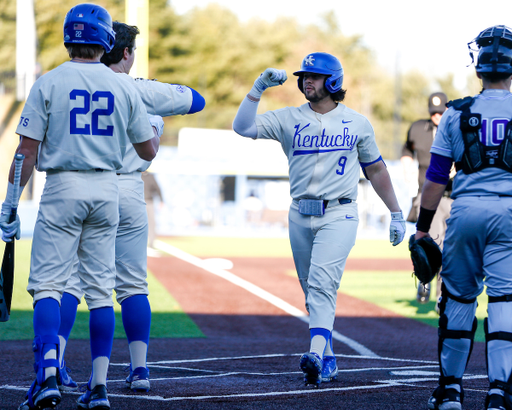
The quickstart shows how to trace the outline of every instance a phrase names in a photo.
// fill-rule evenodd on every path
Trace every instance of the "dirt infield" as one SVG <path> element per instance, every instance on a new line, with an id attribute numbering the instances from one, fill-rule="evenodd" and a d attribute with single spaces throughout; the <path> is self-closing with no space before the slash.
<path id="1" fill-rule="evenodd" d="M 230 271 L 240 282 L 229 280 L 176 258 L 163 256 L 149 259 L 149 268 L 159 280 L 173 295 L 207 337 L 190 339 L 151 339 L 148 357 L 152 390 L 146 394 L 133 394 L 125 387 L 126 367 L 129 360 L 126 340 L 115 339 L 109 374 L 109 392 L 112 409 L 420 409 L 426 409 L 426 401 L 437 384 L 437 329 L 402 317 L 377 306 L 343 294 L 339 295 L 335 329 L 341 336 L 333 342 L 341 374 L 336 382 L 323 384 L 317 389 L 304 386 L 298 365 L 299 355 L 309 349 L 309 328 L 300 315 L 305 313 L 303 296 L 296 278 L 288 273 L 294 268 L 291 258 L 232 258 L 234 266 Z M 14 409 L 21 402 L 33 378 L 32 366 L 31 341 L 1 342 L 0 409 Z M 464 383 L 466 395 L 463 409 L 482 409 L 487 385 L 483 343 L 476 343 Z M 70 340 L 66 353 L 73 378 L 82 384 L 88 380 L 90 368 L 89 343 L 83 340 Z M 347 269 L 372 269 L 385 263 L 369 266 L 370 261 L 349 260 Z M 64 394 L 60 409 L 76 408 L 75 403 L 78 393 Z M 410 269 L 410 262 L 386 260 L 386 270 L 396 262 L 396 269 Z"/>

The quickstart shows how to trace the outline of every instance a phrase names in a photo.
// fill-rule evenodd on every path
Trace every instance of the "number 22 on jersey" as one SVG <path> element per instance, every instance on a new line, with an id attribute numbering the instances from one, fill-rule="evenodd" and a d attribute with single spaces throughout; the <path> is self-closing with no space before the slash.
<path id="1" fill-rule="evenodd" d="M 113 136 L 114 125 L 107 125 L 106 128 L 100 128 L 100 117 L 109 117 L 114 111 L 114 95 L 108 91 L 95 91 L 92 95 L 86 90 L 76 89 L 70 92 L 70 99 L 83 102 L 80 106 L 77 106 L 70 111 L 70 134 L 78 134 L 102 136 Z M 85 119 L 81 118 L 80 122 L 83 126 L 79 127 L 77 124 L 77 119 L 85 115 Z"/>

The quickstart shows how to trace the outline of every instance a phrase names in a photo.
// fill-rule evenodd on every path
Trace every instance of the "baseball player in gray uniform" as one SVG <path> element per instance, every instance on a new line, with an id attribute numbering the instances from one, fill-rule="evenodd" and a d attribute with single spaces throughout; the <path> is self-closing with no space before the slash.
<path id="1" fill-rule="evenodd" d="M 34 310 L 34 350 L 36 379 L 30 388 L 21 409 L 53 408 L 60 402 L 61 396 L 57 383 L 59 341 L 60 303 L 76 254 L 81 264 L 80 276 L 90 313 L 90 328 L 92 373 L 85 392 L 78 400 L 79 408 L 110 409 L 106 388 L 107 373 L 114 334 L 114 318 L 112 292 L 115 280 L 115 240 L 119 217 L 118 207 L 119 197 L 117 171 L 123 167 L 122 159 L 128 145 L 132 144 L 138 155 L 146 161 L 151 161 L 157 153 L 159 141 L 148 120 L 146 108 L 134 87 L 100 62 L 101 55 L 113 47 L 115 40 L 111 17 L 105 8 L 92 4 L 79 4 L 68 12 L 64 21 L 64 43 L 71 59 L 38 79 L 32 88 L 25 105 L 16 131 L 21 137 L 17 152 L 25 155 L 21 178 L 22 187 L 28 180 L 35 165 L 39 171 L 46 171 L 46 179 L 33 236 L 28 292 L 33 296 Z M 6 203 L 10 203 L 9 193 L 13 189 L 9 183 Z M 11 166 L 10 182 L 13 177 Z"/>
<path id="2" fill-rule="evenodd" d="M 442 293 L 440 305 L 439 334 L 439 350 L 440 372 L 439 384 L 428 401 L 428 409 L 461 409 L 464 397 L 462 378 L 471 353 L 477 322 L 475 315 L 478 295 L 483 291 L 485 281 L 488 297 L 488 318 L 484 321 L 488 375 L 490 385 L 484 408 L 495 410 L 512 410 L 512 283 L 512 153 L 508 148 L 512 140 L 512 94 L 510 90 L 512 78 L 512 30 L 504 26 L 495 26 L 482 31 L 469 45 L 471 58 L 477 55 L 476 74 L 483 84 L 483 89 L 478 95 L 450 102 L 441 120 L 431 151 L 432 156 L 422 193 L 421 207 L 415 236 L 416 240 L 428 235 L 431 222 L 449 179 L 450 170 L 454 162 L 457 170 L 453 183 L 453 202 L 443 249 Z"/>
<path id="3" fill-rule="evenodd" d="M 358 224 L 357 189 L 361 167 L 377 193 L 391 212 L 390 241 L 396 246 L 402 241 L 405 231 L 405 223 L 391 183 L 390 178 L 375 141 L 374 131 L 367 118 L 342 104 L 346 91 L 342 89 L 343 69 L 338 59 L 327 53 L 316 52 L 308 55 L 303 59 L 300 70 L 294 73 L 298 78 L 298 87 L 309 102 L 299 107 L 289 107 L 256 115 L 261 95 L 266 88 L 282 84 L 287 78 L 285 71 L 269 68 L 256 80 L 250 92 L 242 102 L 233 123 L 233 129 L 242 136 L 251 138 L 273 139 L 280 143 L 289 163 L 290 193 L 293 199 L 289 213 L 289 236 L 299 280 L 305 295 L 306 307 L 310 316 L 310 350 L 300 358 L 300 367 L 304 373 L 305 383 L 317 385 L 337 378 L 338 370 L 332 347 L 332 333 L 335 316 L 337 293 L 348 255 L 355 243 Z"/>
<path id="4" fill-rule="evenodd" d="M 133 146 L 128 145 L 123 161 L 123 167 L 116 172 L 119 186 L 119 223 L 115 243 L 116 275 L 115 288 L 117 301 L 121 305 L 123 325 L 128 339 L 131 360 L 130 373 L 126 381 L 131 390 L 148 392 L 150 388 L 149 373 L 146 363 L 147 352 L 150 334 L 151 312 L 148 296 L 147 267 L 148 220 L 144 198 L 144 184 L 140 175 L 149 168 L 150 163 L 139 158 Z M 149 114 L 155 114 L 160 121 L 162 116 L 193 114 L 202 110 L 206 104 L 204 98 L 193 89 L 182 85 L 168 84 L 139 78 L 133 79 L 128 74 L 134 62 L 135 52 L 135 40 L 139 31 L 137 27 L 114 21 L 113 26 L 116 37 L 115 47 L 108 53 L 103 55 L 101 61 L 111 69 L 123 81 L 129 82 L 137 91 L 146 107 Z M 77 306 L 83 295 L 79 271 L 83 269 L 82 265 L 77 263 L 73 274 L 68 282 L 61 302 L 61 325 L 59 331 L 60 347 L 60 369 L 58 375 L 59 388 L 64 391 L 76 389 L 77 385 L 67 373 L 64 358 L 65 347 L 76 317 Z M 163 128 L 161 121 L 160 134 Z"/>

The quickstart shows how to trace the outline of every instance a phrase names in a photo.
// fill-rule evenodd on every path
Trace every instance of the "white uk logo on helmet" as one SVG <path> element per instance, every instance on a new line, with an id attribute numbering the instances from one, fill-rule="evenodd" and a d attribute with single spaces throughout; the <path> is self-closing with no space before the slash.
<path id="1" fill-rule="evenodd" d="M 440 106 L 441 104 L 441 99 L 437 96 L 435 96 L 432 100 L 433 105 L 436 106 Z"/>
<path id="2" fill-rule="evenodd" d="M 306 66 L 313 66 L 314 64 L 315 59 L 314 58 L 312 55 L 310 55 L 304 59 L 304 62 Z"/>

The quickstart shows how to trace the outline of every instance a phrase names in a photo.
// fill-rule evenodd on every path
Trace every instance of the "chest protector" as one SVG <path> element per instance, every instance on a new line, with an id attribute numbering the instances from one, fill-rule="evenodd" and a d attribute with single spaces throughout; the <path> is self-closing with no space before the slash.
<path id="1" fill-rule="evenodd" d="M 505 131 L 505 136 L 500 145 L 487 147 L 480 140 L 479 131 L 482 126 L 481 114 L 471 112 L 470 108 L 474 101 L 473 97 L 464 97 L 466 98 L 450 101 L 446 107 L 452 107 L 457 110 L 462 111 L 460 118 L 460 128 L 462 133 L 464 146 L 464 153 L 461 161 L 455 163 L 457 171 L 461 170 L 466 174 L 470 174 L 489 167 L 497 167 L 512 173 L 512 121 L 508 121 Z"/>

